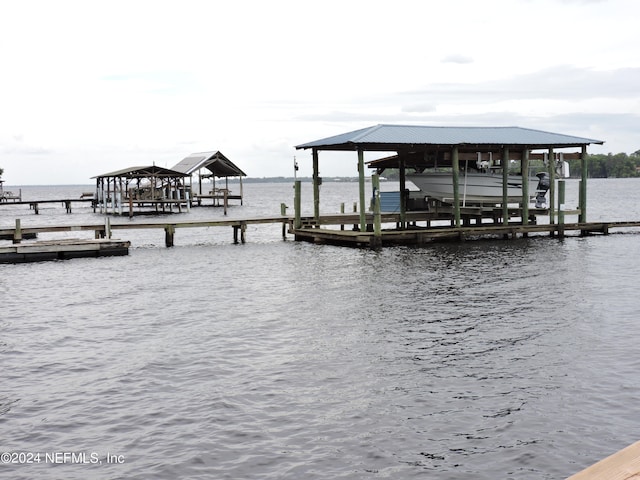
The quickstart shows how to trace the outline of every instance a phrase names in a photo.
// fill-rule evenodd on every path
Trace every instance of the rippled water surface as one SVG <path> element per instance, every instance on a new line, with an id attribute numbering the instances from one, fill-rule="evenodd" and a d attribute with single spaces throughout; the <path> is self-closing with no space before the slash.
<path id="1" fill-rule="evenodd" d="M 561 479 L 640 439 L 640 371 L 637 286 L 640 278 L 640 234 L 630 233 L 560 239 L 540 238 L 436 244 L 423 248 L 389 248 L 373 251 L 282 241 L 278 225 L 249 228 L 246 245 L 232 245 L 232 231 L 211 229 L 178 230 L 174 249 L 163 248 L 163 231 L 125 230 L 118 234 L 134 243 L 129 256 L 0 266 L 0 376 L 0 451 L 41 452 L 40 463 L 0 465 L 0 479 L 164 479 L 187 478 L 253 479 L 422 478 L 449 479 Z M 640 220 L 636 180 L 593 181 L 589 212 L 591 220 Z M 292 205 L 290 185 L 245 185 L 246 204 L 230 208 L 229 216 L 277 215 L 281 201 Z M 103 221 L 86 206 L 68 216 L 60 206 L 35 214 L 17 206 L 0 209 L 0 225 L 11 225 L 19 215 L 24 225 Z M 328 211 L 358 199 L 353 185 L 323 185 Z M 220 209 L 195 209 L 183 218 L 221 218 Z M 55 196 L 52 187 L 24 187 Z"/>

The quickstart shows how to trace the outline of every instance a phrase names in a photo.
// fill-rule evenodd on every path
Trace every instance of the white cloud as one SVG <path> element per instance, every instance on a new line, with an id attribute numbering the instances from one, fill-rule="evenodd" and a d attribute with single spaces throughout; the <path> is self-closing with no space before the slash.
<path id="1" fill-rule="evenodd" d="M 473 58 L 469 56 L 458 54 L 451 54 L 442 58 L 442 63 L 466 64 L 473 63 Z"/>

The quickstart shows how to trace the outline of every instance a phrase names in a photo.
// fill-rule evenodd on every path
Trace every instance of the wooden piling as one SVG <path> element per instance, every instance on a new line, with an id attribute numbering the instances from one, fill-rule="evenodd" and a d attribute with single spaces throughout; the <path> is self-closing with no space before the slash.
<path id="1" fill-rule="evenodd" d="M 358 149 L 358 162 L 359 184 L 359 192 L 360 214 L 360 220 L 359 225 L 361 231 L 366 231 L 366 222 L 365 201 L 365 197 L 364 186 L 365 182 L 364 163 L 364 152 L 362 149 Z"/>
<path id="2" fill-rule="evenodd" d="M 461 225 L 460 203 L 459 184 L 459 156 L 458 147 L 454 146 L 451 151 L 452 167 L 453 194 L 454 200 L 454 214 L 453 221 L 456 227 L 460 227 Z"/>
<path id="3" fill-rule="evenodd" d="M 380 199 L 380 186 L 379 175 L 375 174 L 372 177 L 373 196 L 374 226 L 374 235 L 373 237 L 374 247 L 377 247 L 381 245 L 381 222 Z"/>
<path id="4" fill-rule="evenodd" d="M 313 170 L 313 188 L 314 210 L 314 218 L 318 221 L 320 213 L 320 192 L 319 188 L 320 186 L 319 167 L 318 150 L 314 148 L 312 152 Z"/>
<path id="5" fill-rule="evenodd" d="M 581 180 L 579 186 L 579 223 L 587 223 L 587 180 L 588 176 L 587 167 L 587 153 L 586 146 L 582 146 L 581 155 L 580 154 L 581 162 Z"/>
<path id="6" fill-rule="evenodd" d="M 558 234 L 560 238 L 564 237 L 565 210 L 565 180 L 558 180 Z"/>
<path id="7" fill-rule="evenodd" d="M 16 219 L 15 222 L 15 229 L 13 239 L 13 244 L 17 244 L 21 243 L 22 238 L 21 221 L 20 219 Z"/>
<path id="8" fill-rule="evenodd" d="M 286 215 L 287 206 L 285 203 L 281 203 L 280 206 L 281 212 L 281 216 L 285 217 Z M 282 226 L 282 235 L 283 239 L 286 239 L 286 233 L 287 223 L 283 221 Z"/>
<path id="9" fill-rule="evenodd" d="M 297 179 L 294 183 L 294 228 L 297 229 L 301 228 L 301 181 Z"/>
<path id="10" fill-rule="evenodd" d="M 502 178 L 503 182 L 502 189 L 502 210 L 503 224 L 507 225 L 509 221 L 508 198 L 508 186 L 509 164 L 509 149 L 503 146 L 502 151 L 501 165 L 502 167 Z M 521 183 L 526 183 L 525 179 L 527 178 L 526 174 L 522 173 L 523 182 Z"/>
<path id="11" fill-rule="evenodd" d="M 166 225 L 164 231 L 165 229 L 165 243 L 166 247 L 173 247 L 174 245 L 174 241 L 175 227 L 172 225 Z"/>

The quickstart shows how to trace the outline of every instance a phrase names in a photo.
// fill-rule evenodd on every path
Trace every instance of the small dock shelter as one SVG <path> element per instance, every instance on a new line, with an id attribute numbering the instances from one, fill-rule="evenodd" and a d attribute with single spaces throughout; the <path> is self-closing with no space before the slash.
<path id="1" fill-rule="evenodd" d="M 125 208 L 130 216 L 134 216 L 134 205 L 138 207 L 138 213 L 147 212 L 172 212 L 175 207 L 180 212 L 183 208 L 190 209 L 190 193 L 185 181 L 190 175 L 181 172 L 157 166 L 144 166 L 132 167 L 92 177 L 96 180 L 95 204 L 101 213 L 111 213 L 123 215 Z"/>
<path id="2" fill-rule="evenodd" d="M 586 163 L 587 147 L 591 144 L 603 144 L 603 141 L 519 127 L 448 127 L 438 126 L 381 124 L 297 145 L 296 149 L 311 150 L 313 166 L 314 225 L 294 225 L 294 232 L 304 237 L 305 229 L 319 228 L 320 183 L 319 152 L 353 151 L 356 155 L 359 183 L 359 225 L 355 226 L 362 232 L 373 229 L 378 238 L 370 243 L 385 243 L 378 229 L 367 220 L 367 203 L 365 197 L 365 154 L 384 154 L 386 158 L 366 163 L 380 173 L 387 168 L 397 168 L 399 172 L 400 192 L 406 192 L 406 172 L 422 172 L 426 169 L 435 168 L 450 171 L 453 193 L 447 210 L 453 228 L 462 228 L 463 214 L 472 212 L 481 221 L 484 212 L 480 209 L 468 210 L 462 203 L 461 169 L 477 161 L 486 162 L 487 168 L 496 173 L 502 172 L 502 188 L 506 199 L 509 174 L 507 167 L 517 161 L 521 172 L 529 172 L 529 163 L 533 158 L 554 159 L 559 155 L 581 160 L 582 175 L 579 193 L 579 222 L 586 222 L 587 167 Z M 547 161 L 550 180 L 550 192 L 549 208 L 545 212 L 553 223 L 555 218 L 556 170 L 555 162 Z M 530 222 L 529 197 L 536 192 L 529 192 L 527 182 L 522 182 L 522 200 L 517 211 L 523 226 Z M 407 218 L 407 197 L 400 194 L 400 210 L 395 230 L 406 230 L 410 228 Z M 490 209 L 495 222 L 495 207 L 502 211 L 501 218 L 504 225 L 514 213 L 506 200 Z M 373 178 L 373 204 L 379 203 L 379 187 L 377 173 Z M 429 212 L 424 211 L 424 217 L 429 224 Z M 321 241 L 315 233 L 312 237 L 315 241 Z"/>
<path id="3" fill-rule="evenodd" d="M 219 204 L 221 200 L 225 202 L 229 200 L 239 200 L 242 206 L 243 192 L 242 176 L 247 176 L 243 171 L 219 151 L 193 153 L 182 160 L 171 169 L 188 175 L 191 183 L 192 200 L 200 205 L 203 199 L 212 199 L 215 204 Z M 229 186 L 229 177 L 239 177 L 239 194 L 232 195 Z M 203 179 L 211 179 L 211 188 L 207 191 L 203 192 Z M 193 173 L 198 173 L 198 183 L 197 188 L 193 189 Z M 225 179 L 224 186 L 216 185 L 216 179 Z"/>

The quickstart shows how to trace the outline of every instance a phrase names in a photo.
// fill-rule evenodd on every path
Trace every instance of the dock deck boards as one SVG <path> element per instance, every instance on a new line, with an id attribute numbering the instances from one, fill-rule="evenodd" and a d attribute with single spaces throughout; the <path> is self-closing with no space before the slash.
<path id="1" fill-rule="evenodd" d="M 640 441 L 638 441 L 583 470 L 571 476 L 566 480 L 640 480 Z"/>
<path id="2" fill-rule="evenodd" d="M 59 239 L 53 240 L 21 243 L 5 246 L 0 246 L 0 263 L 21 263 L 39 261 L 89 257 L 116 256 L 127 255 L 130 247 L 130 242 L 116 239 Z"/>
<path id="3" fill-rule="evenodd" d="M 26 236 L 47 232 L 93 231 L 95 238 L 110 238 L 112 230 L 137 229 L 162 229 L 165 233 L 165 243 L 167 247 L 173 246 L 173 238 L 176 230 L 184 228 L 223 227 L 233 227 L 234 243 L 238 243 L 238 233 L 243 244 L 247 225 L 266 224 L 282 224 L 282 234 L 285 238 L 287 233 L 294 235 L 295 239 L 321 243 L 329 243 L 359 247 L 377 247 L 389 245 L 421 245 L 440 240 L 473 240 L 483 238 L 515 238 L 519 236 L 546 235 L 562 237 L 572 232 L 579 235 L 584 235 L 593 233 L 606 234 L 612 229 L 628 229 L 640 227 L 640 221 L 571 223 L 557 224 L 523 224 L 519 222 L 497 223 L 478 223 L 455 227 L 448 225 L 437 225 L 419 226 L 415 223 L 425 219 L 407 215 L 408 225 L 404 228 L 397 228 L 401 217 L 397 214 L 382 214 L 382 222 L 388 225 L 378 236 L 372 231 L 359 229 L 360 217 L 355 214 L 322 215 L 318 220 L 311 217 L 303 217 L 299 228 L 294 228 L 295 218 L 285 215 L 270 217 L 240 218 L 207 221 L 136 223 L 117 223 L 45 226 L 19 226 L 19 220 L 15 220 L 17 228 L 0 228 L 0 238 L 12 239 L 14 243 L 20 243 Z M 373 221 L 373 216 L 369 213 L 366 217 L 367 228 Z M 391 223 L 395 223 L 395 228 L 391 228 Z"/>

